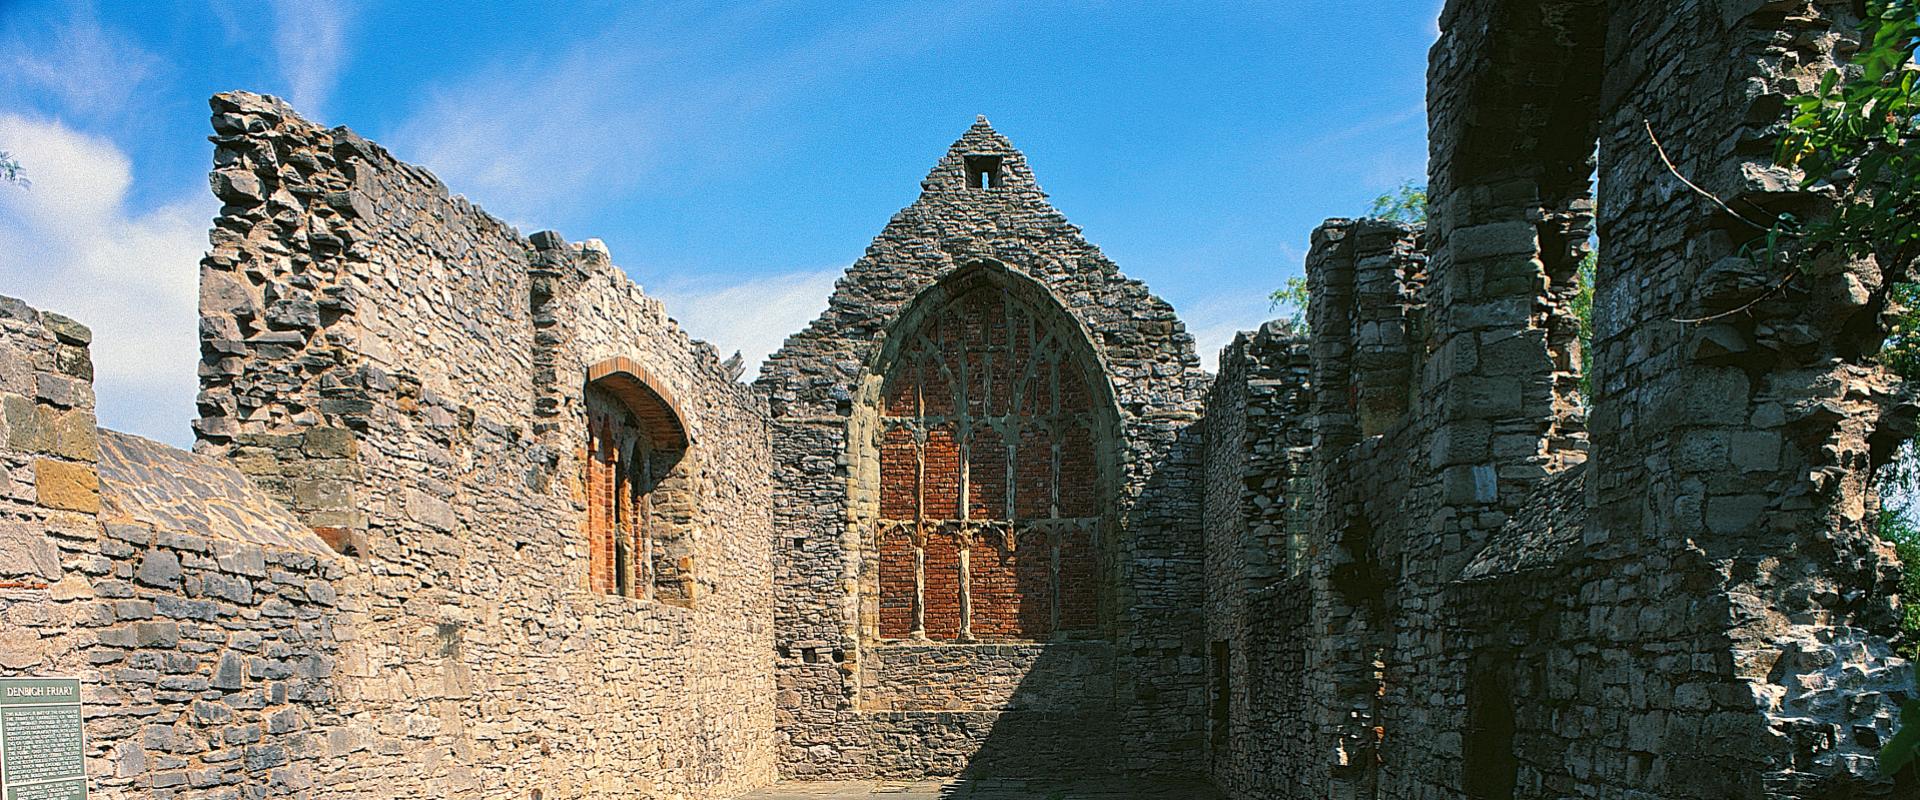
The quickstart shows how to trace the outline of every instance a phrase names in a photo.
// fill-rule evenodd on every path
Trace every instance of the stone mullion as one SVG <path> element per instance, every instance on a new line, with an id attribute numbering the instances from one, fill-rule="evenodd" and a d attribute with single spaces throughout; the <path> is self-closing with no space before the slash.
<path id="1" fill-rule="evenodd" d="M 1062 432 L 1058 423 L 1061 405 L 1059 372 L 1060 368 L 1058 359 L 1052 359 L 1048 372 L 1048 378 L 1051 386 L 1047 418 L 1050 446 L 1050 485 L 1049 520 L 1060 519 L 1060 491 L 1062 456 Z M 1060 565 L 1060 538 L 1055 531 L 1050 531 L 1048 537 L 1049 549 L 1051 557 L 1049 583 L 1050 607 L 1050 633 L 1057 633 L 1061 626 L 1063 595 Z"/>
<path id="2" fill-rule="evenodd" d="M 957 372 L 950 384 L 954 397 L 954 407 L 957 420 L 954 433 L 957 452 L 959 483 L 956 499 L 959 525 L 956 532 L 958 555 L 959 625 L 958 640 L 964 642 L 974 641 L 971 629 L 971 588 L 970 551 L 973 538 L 969 527 L 970 509 L 970 443 L 972 435 L 972 423 L 967 382 L 969 375 L 966 353 L 963 349 L 956 359 Z M 943 347 L 942 354 L 949 352 Z"/>
<path id="3" fill-rule="evenodd" d="M 602 423 L 590 444 L 589 465 L 590 478 L 588 490 L 590 535 L 589 586 L 592 591 L 605 592 L 609 589 L 612 554 L 612 522 L 610 513 L 612 468 L 609 443 L 610 431 L 608 424 Z"/>
<path id="4" fill-rule="evenodd" d="M 630 541 L 631 528 L 633 524 L 633 509 L 629 504 L 629 494 L 632 477 L 630 471 L 632 460 L 629 454 L 629 436 L 624 431 L 615 446 L 615 459 L 611 473 L 611 498 L 612 524 L 610 528 L 613 541 L 611 561 L 613 592 L 625 596 L 632 588 L 632 566 L 636 555 Z M 624 544 L 627 557 L 624 564 L 621 556 Z"/>
<path id="5" fill-rule="evenodd" d="M 913 543 L 915 568 L 915 592 L 912 611 L 913 617 L 912 637 L 919 639 L 926 639 L 926 546 L 927 538 L 925 504 L 926 477 L 925 468 L 926 428 L 922 422 L 910 423 L 911 432 L 914 438 L 915 474 Z M 925 398 L 924 393 L 925 363 L 924 356 L 915 360 L 915 404 L 916 420 L 925 420 Z"/>
<path id="6" fill-rule="evenodd" d="M 636 465 L 638 480 L 634 482 L 637 492 L 637 499 L 634 517 L 634 544 L 632 548 L 637 554 L 633 567 L 635 571 L 634 584 L 640 596 L 653 600 L 658 577 L 655 565 L 652 496 L 657 482 L 652 463 L 652 449 L 639 441 L 635 446 L 639 454 Z"/>

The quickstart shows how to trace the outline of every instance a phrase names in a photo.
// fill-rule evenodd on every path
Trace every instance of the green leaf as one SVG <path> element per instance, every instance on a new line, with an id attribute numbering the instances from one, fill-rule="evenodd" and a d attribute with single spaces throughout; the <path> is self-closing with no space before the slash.
<path id="1" fill-rule="evenodd" d="M 1920 753 L 1920 700 L 1910 700 L 1902 708 L 1898 732 L 1883 746 L 1876 760 L 1881 774 L 1890 777 L 1912 763 Z"/>

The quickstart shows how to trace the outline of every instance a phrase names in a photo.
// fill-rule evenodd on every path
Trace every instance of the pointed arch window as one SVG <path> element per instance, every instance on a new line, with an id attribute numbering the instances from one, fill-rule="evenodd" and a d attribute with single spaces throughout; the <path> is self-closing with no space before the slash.
<path id="1" fill-rule="evenodd" d="M 943 641 L 1044 640 L 1096 628 L 1099 614 L 1104 490 L 1099 442 L 1111 411 L 1082 333 L 1049 296 L 1032 297 L 1004 281 L 963 279 L 932 290 L 942 293 L 933 311 L 907 323 L 882 383 L 878 424 L 877 627 L 881 637 Z"/>
<path id="2" fill-rule="evenodd" d="M 676 404 L 664 388 L 639 366 L 624 358 L 601 362 L 590 369 L 584 397 L 587 419 L 585 486 L 588 509 L 585 523 L 589 562 L 589 587 L 597 592 L 691 606 L 695 588 L 692 545 L 693 497 L 681 465 L 690 445 Z"/>

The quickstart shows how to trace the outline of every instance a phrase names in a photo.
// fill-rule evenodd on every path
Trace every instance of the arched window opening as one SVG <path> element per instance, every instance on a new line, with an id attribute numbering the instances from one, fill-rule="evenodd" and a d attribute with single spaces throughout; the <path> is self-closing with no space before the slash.
<path id="1" fill-rule="evenodd" d="M 586 482 L 590 589 L 603 593 L 691 606 L 695 593 L 692 545 L 693 499 L 680 465 L 688 446 L 672 401 L 636 368 L 610 369 L 597 365 L 584 395 L 587 415 Z"/>
<path id="2" fill-rule="evenodd" d="M 881 637 L 951 641 L 1043 640 L 1093 630 L 1098 624 L 1104 494 L 1097 448 L 1106 418 L 1083 336 L 1062 310 L 1041 308 L 1001 281 L 980 280 L 939 287 L 932 313 L 907 318 L 880 388 L 878 425 L 877 628 Z"/>

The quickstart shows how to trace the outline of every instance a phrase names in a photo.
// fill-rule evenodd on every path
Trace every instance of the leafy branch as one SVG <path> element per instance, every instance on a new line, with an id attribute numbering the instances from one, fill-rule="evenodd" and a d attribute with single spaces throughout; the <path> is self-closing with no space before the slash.
<path id="1" fill-rule="evenodd" d="M 1915 51 L 1920 48 L 1920 0 L 1872 0 L 1863 31 L 1862 47 L 1846 68 L 1826 72 L 1815 90 L 1790 102 L 1792 115 L 1775 157 L 1778 163 L 1802 169 L 1801 189 L 1829 197 L 1830 212 L 1802 226 L 1788 218 L 1770 227 L 1769 236 L 1789 235 L 1807 259 L 1837 256 L 1847 260 L 1872 259 L 1889 280 L 1886 304 L 1890 324 L 1879 360 L 1906 381 L 1920 380 L 1920 314 L 1914 302 L 1920 295 L 1910 273 L 1920 256 L 1920 73 L 1915 66 Z M 1879 533 L 1894 542 L 1906 567 L 1903 594 L 1920 602 L 1920 537 L 1898 508 L 1889 507 L 1880 520 Z M 1920 700 L 1909 700 L 1901 712 L 1900 730 L 1879 753 L 1879 769 L 1887 776 L 1910 768 L 1920 754 Z M 1901 627 L 1910 647 L 1920 631 L 1920 605 L 1911 605 Z M 1893 473 L 1907 472 L 1910 484 L 1913 463 L 1896 464 Z M 1901 449 L 1910 458 L 1911 442 Z"/>
<path id="2" fill-rule="evenodd" d="M 30 187 L 31 183 L 25 175 L 24 171 L 17 159 L 8 151 L 0 150 L 0 182 L 16 184 L 24 188 Z"/>

